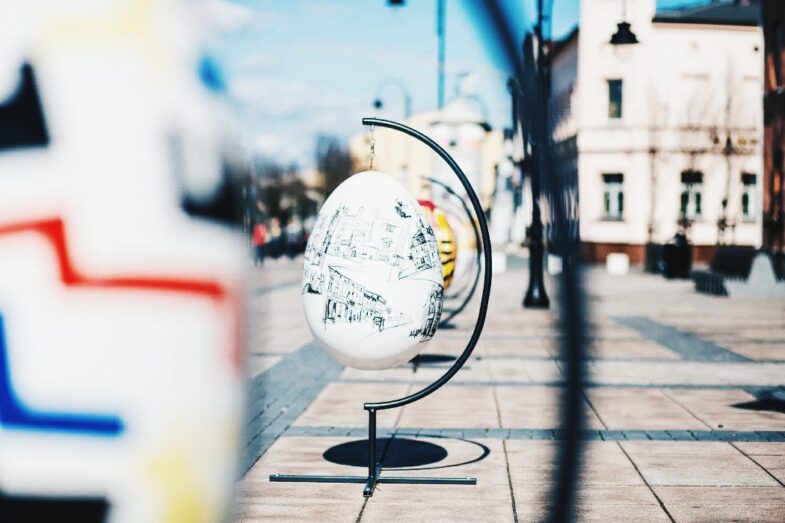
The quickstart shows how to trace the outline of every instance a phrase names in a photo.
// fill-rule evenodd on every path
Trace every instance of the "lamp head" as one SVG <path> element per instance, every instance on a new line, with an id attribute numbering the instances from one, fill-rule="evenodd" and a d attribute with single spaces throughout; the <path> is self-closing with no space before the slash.
<path id="1" fill-rule="evenodd" d="M 617 24 L 617 32 L 612 35 L 610 42 L 613 45 L 626 45 L 639 43 L 635 34 L 631 31 L 630 24 L 624 21 Z"/>

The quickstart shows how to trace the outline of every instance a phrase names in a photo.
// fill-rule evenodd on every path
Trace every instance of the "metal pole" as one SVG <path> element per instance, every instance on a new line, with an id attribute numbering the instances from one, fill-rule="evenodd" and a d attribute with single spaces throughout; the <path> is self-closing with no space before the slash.
<path id="1" fill-rule="evenodd" d="M 369 421 L 369 462 L 368 473 L 371 477 L 375 476 L 376 464 L 376 409 L 368 409 Z"/>
<path id="2" fill-rule="evenodd" d="M 445 22 L 446 6 L 446 0 L 437 0 L 437 23 L 438 49 L 438 84 L 437 88 L 438 100 L 438 108 L 441 109 L 444 104 L 444 89 L 445 80 L 444 76 L 445 66 L 445 40 L 446 26 Z"/>
<path id="3" fill-rule="evenodd" d="M 532 150 L 533 156 L 531 163 L 532 223 L 527 230 L 527 234 L 529 254 L 529 284 L 523 302 L 524 308 L 549 308 L 549 301 L 544 284 L 543 263 L 544 254 L 543 225 L 541 220 L 540 199 L 540 182 L 543 175 L 543 167 L 546 163 L 544 156 L 547 152 L 549 127 L 548 122 L 548 79 L 545 61 L 543 24 L 544 20 L 543 7 L 543 0 L 538 0 L 538 24 L 536 29 L 537 43 L 536 69 L 537 75 L 537 103 L 528 105 L 529 109 L 536 111 L 534 122 Z"/>

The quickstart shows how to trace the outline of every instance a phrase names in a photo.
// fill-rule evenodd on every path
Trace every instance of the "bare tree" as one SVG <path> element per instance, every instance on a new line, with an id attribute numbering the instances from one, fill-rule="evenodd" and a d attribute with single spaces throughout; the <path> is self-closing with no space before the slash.
<path id="1" fill-rule="evenodd" d="M 323 188 L 325 197 L 329 195 L 338 185 L 350 176 L 353 166 L 351 156 L 347 148 L 335 137 L 331 136 L 322 135 L 317 138 L 316 147 L 316 161 L 317 169 L 320 171 L 324 178 Z"/>
<path id="2" fill-rule="evenodd" d="M 647 244 L 653 244 L 657 231 L 656 211 L 658 191 L 658 162 L 665 146 L 662 142 L 662 135 L 668 123 L 668 106 L 663 100 L 663 96 L 650 85 L 649 92 L 649 108 L 650 112 L 649 127 L 649 145 L 648 149 L 650 177 L 650 204 L 647 228 Z"/>
<path id="3" fill-rule="evenodd" d="M 268 159 L 263 158 L 256 161 L 254 167 L 255 184 L 257 197 L 256 204 L 256 210 L 262 214 L 261 218 L 277 218 L 281 224 L 285 225 L 295 218 L 303 220 L 316 212 L 316 202 L 308 196 L 307 189 L 302 179 L 300 170 L 297 165 L 293 164 L 286 166 Z"/>
<path id="4" fill-rule="evenodd" d="M 737 95 L 741 90 L 738 80 L 734 81 L 733 68 L 733 63 L 728 61 L 726 70 L 725 95 L 721 124 L 714 140 L 715 147 L 719 147 L 725 161 L 725 171 L 726 175 L 720 215 L 717 223 L 718 233 L 718 243 L 723 244 L 728 242 L 727 233 L 729 228 L 731 232 L 731 243 L 733 243 L 737 219 L 730 217 L 728 210 L 732 181 L 734 160 L 735 157 L 754 153 L 754 147 L 748 141 L 748 135 L 754 133 L 754 124 L 743 119 L 748 114 L 744 105 L 744 98 Z M 724 142 L 719 138 L 724 136 Z"/>

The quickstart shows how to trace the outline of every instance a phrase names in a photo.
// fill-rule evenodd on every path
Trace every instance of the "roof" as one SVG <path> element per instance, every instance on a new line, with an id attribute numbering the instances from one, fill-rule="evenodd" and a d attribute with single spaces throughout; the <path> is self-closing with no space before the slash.
<path id="1" fill-rule="evenodd" d="M 654 17 L 653 22 L 658 23 L 711 24 L 716 25 L 753 26 L 759 25 L 760 9 L 759 0 L 712 0 L 710 3 L 698 6 L 683 7 L 659 12 Z"/>

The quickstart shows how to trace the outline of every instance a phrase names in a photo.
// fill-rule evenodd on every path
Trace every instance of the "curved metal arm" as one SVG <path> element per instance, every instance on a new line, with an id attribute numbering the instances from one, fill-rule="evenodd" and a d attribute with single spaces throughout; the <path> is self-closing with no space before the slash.
<path id="1" fill-rule="evenodd" d="M 480 272 L 482 269 L 482 264 L 481 243 L 480 234 L 476 225 L 475 218 L 464 199 L 459 195 L 450 187 L 446 184 L 434 178 L 427 178 L 430 182 L 440 186 L 450 194 L 460 201 L 472 225 L 477 249 L 476 252 L 476 262 L 477 266 L 475 276 L 468 294 L 459 307 L 449 312 L 448 316 L 440 321 L 440 325 L 447 325 L 451 319 L 464 310 L 464 309 L 471 300 L 476 290 L 479 280 Z"/>
<path id="2" fill-rule="evenodd" d="M 469 181 L 458 165 L 448 153 L 429 137 L 409 127 L 399 123 L 387 120 L 374 118 L 363 118 L 362 124 L 389 128 L 402 132 L 422 142 L 438 154 L 448 165 L 458 178 L 466 191 L 480 225 L 484 258 L 484 276 L 483 287 L 477 321 L 468 344 L 461 355 L 450 368 L 438 379 L 425 388 L 408 396 L 399 399 L 383 402 L 364 403 L 364 409 L 370 412 L 403 406 L 421 399 L 432 393 L 444 385 L 456 374 L 469 358 L 478 341 L 482 331 L 486 317 L 491 287 L 492 262 L 488 226 L 479 200 Z"/>

